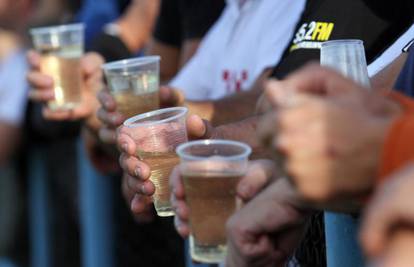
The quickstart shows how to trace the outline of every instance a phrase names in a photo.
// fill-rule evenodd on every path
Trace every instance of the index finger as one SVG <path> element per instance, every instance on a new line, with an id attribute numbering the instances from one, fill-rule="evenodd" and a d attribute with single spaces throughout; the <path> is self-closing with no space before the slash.
<path id="1" fill-rule="evenodd" d="M 133 139 L 131 138 L 127 132 L 127 131 L 124 126 L 122 126 L 117 129 L 116 140 L 117 145 L 119 150 L 122 152 L 126 153 L 126 154 L 134 156 L 136 153 L 137 148 L 135 143 Z"/>
<path id="2" fill-rule="evenodd" d="M 174 195 L 176 199 L 184 199 L 185 197 L 185 193 L 184 186 L 181 179 L 181 175 L 180 173 L 179 166 L 176 166 L 173 170 L 170 176 L 169 182 L 170 184 L 171 191 Z"/>
<path id="3" fill-rule="evenodd" d="M 39 70 L 40 68 L 41 57 L 39 53 L 34 50 L 29 50 L 26 55 L 27 59 L 28 62 L 32 70 Z"/>
<path id="4" fill-rule="evenodd" d="M 322 96 L 332 96 L 360 88 L 356 83 L 346 78 L 334 71 L 326 68 L 321 67 L 317 64 L 309 64 L 290 75 L 284 81 L 275 81 L 269 84 L 265 91 L 266 94 L 270 102 L 276 106 L 288 98 L 286 94 L 287 89 L 289 93 L 303 93 Z"/>
<path id="5" fill-rule="evenodd" d="M 114 98 L 107 89 L 103 89 L 98 92 L 97 97 L 103 108 L 109 112 L 115 112 L 117 107 L 116 106 L 116 102 Z"/>
<path id="6" fill-rule="evenodd" d="M 245 201 L 249 201 L 251 199 L 256 195 L 271 182 L 274 178 L 276 174 L 276 167 L 272 161 L 268 160 L 258 160 L 251 163 L 245 176 L 242 178 L 237 187 L 237 192 L 239 196 Z"/>

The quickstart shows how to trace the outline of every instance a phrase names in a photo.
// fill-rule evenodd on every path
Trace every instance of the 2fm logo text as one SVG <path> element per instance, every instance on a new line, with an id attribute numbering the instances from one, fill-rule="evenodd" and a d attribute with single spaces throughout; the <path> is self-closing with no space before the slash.
<path id="1" fill-rule="evenodd" d="M 319 22 L 313 21 L 311 22 L 302 24 L 296 34 L 291 47 L 291 51 L 296 49 L 303 48 L 320 48 L 320 43 L 329 40 L 331 35 L 334 28 L 334 23 L 324 22 Z"/>

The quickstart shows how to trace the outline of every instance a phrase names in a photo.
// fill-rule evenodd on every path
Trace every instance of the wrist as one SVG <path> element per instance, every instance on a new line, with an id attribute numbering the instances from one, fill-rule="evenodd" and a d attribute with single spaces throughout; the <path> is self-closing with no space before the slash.
<path id="1" fill-rule="evenodd" d="M 298 210 L 307 213 L 311 211 L 307 203 L 296 189 L 290 180 L 286 177 L 282 177 L 279 179 L 277 179 L 270 185 L 272 193 L 273 200 L 277 202 L 281 202 L 281 201 Z"/>

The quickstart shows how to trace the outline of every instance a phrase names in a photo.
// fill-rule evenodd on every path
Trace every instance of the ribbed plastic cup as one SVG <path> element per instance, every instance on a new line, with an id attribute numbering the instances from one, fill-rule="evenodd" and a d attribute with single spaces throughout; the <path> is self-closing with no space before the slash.
<path id="1" fill-rule="evenodd" d="M 71 24 L 65 25 L 37 28 L 30 30 L 35 50 L 41 54 L 41 72 L 52 77 L 54 81 L 54 91 L 55 99 L 47 104 L 52 110 L 65 109 L 72 109 L 81 103 L 82 97 L 81 91 L 82 87 L 80 60 L 84 52 L 84 24 Z"/>
<path id="2" fill-rule="evenodd" d="M 162 109 L 135 116 L 125 121 L 126 132 L 135 142 L 137 149 L 136 154 L 140 159 L 148 164 L 151 170 L 151 175 L 150 179 L 154 184 L 156 189 L 153 198 L 155 208 L 159 217 L 166 217 L 175 215 L 170 203 L 170 198 L 169 177 L 174 167 L 179 164 L 179 158 L 175 151 L 177 146 L 188 141 L 185 120 L 188 109 L 183 107 L 172 108 Z"/>
<path id="3" fill-rule="evenodd" d="M 242 176 L 244 176 L 247 169 L 248 159 L 252 149 L 247 145 L 239 142 L 224 140 L 203 140 L 191 142 L 181 145 L 176 149 L 181 161 L 180 166 L 181 176 L 183 180 L 185 189 L 186 201 L 190 209 L 189 220 L 191 229 L 190 242 L 190 252 L 191 256 L 195 261 L 207 263 L 221 263 L 225 258 L 227 249 L 226 242 L 225 224 L 228 219 L 236 210 L 238 206 L 236 195 L 236 187 Z"/>
<path id="4" fill-rule="evenodd" d="M 110 93 L 114 96 L 117 106 L 117 111 L 124 115 L 127 118 L 140 114 L 158 109 L 159 107 L 159 68 L 160 56 L 148 56 L 146 57 L 142 57 L 129 59 L 108 63 L 102 66 L 103 68 Z"/>
<path id="5" fill-rule="evenodd" d="M 367 88 L 371 87 L 370 81 L 368 73 L 367 64 L 363 42 L 364 41 L 358 40 L 335 40 L 333 41 L 324 42 L 321 47 L 321 55 L 320 62 L 322 66 L 328 67 L 333 69 L 345 76 L 353 80 L 363 86 Z"/>

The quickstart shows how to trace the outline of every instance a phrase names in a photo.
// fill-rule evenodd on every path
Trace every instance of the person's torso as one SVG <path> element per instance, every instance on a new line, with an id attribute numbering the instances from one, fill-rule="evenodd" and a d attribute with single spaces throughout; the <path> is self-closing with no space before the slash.
<path id="1" fill-rule="evenodd" d="M 217 99 L 226 95 L 250 89 L 258 77 L 263 72 L 265 67 L 272 67 L 277 63 L 293 33 L 294 28 L 304 7 L 304 1 L 298 0 L 294 2 L 287 0 L 248 0 L 241 6 L 235 3 L 228 3 L 220 19 L 204 39 L 201 47 L 204 51 L 200 57 L 207 69 L 209 78 L 205 82 L 208 99 Z M 266 55 L 269 46 L 280 52 L 279 56 L 272 54 Z"/>
<path id="2" fill-rule="evenodd" d="M 368 64 L 372 61 L 401 35 L 413 23 L 406 19 L 392 23 L 380 17 L 369 8 L 363 0 L 350 0 L 346 1 L 338 0 L 309 0 L 305 11 L 300 21 L 297 26 L 295 34 L 282 60 L 273 73 L 274 77 L 281 79 L 307 62 L 314 60 L 319 61 L 320 47 L 322 42 L 331 40 L 342 39 L 362 39 L 364 42 Z"/>

